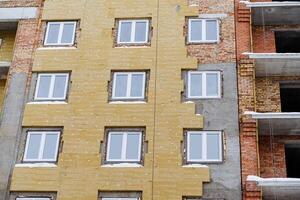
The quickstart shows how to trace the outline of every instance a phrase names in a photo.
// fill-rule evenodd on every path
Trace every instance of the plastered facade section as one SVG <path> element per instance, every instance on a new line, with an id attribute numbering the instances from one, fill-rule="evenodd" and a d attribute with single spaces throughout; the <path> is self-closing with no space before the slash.
<path id="1" fill-rule="evenodd" d="M 13 57 L 13 54 L 14 44 L 16 33 L 15 31 L 0 31 L 0 39 L 2 39 L 2 43 L 0 47 L 0 62 L 11 62 Z"/>
<path id="2" fill-rule="evenodd" d="M 23 126 L 31 127 L 36 126 L 44 127 L 59 126 L 64 126 L 63 149 L 56 168 L 15 168 L 13 173 L 11 191 L 58 191 L 58 199 L 65 200 L 97 199 L 98 191 L 142 191 L 144 200 L 157 199 L 176 199 L 181 200 L 183 196 L 202 196 L 202 182 L 209 182 L 209 168 L 183 168 L 180 150 L 180 143 L 183 139 L 183 128 L 203 128 L 203 116 L 195 116 L 195 104 L 181 104 L 180 95 L 184 85 L 181 79 L 181 68 L 197 68 L 197 60 L 187 57 L 187 51 L 184 37 L 181 30 L 185 22 L 185 16 L 199 14 L 197 9 L 187 7 L 184 0 L 171 1 L 165 0 L 156 1 L 148 0 L 142 2 L 136 1 L 118 1 L 114 0 L 96 1 L 53 0 L 45 2 L 43 20 L 58 20 L 81 19 L 81 31 L 77 49 L 51 50 L 38 50 L 35 55 L 33 71 L 49 71 L 72 70 L 72 86 L 69 96 L 69 102 L 65 105 L 26 105 L 23 122 Z M 146 154 L 144 167 L 138 168 L 104 168 L 100 166 L 101 157 L 99 152 L 100 142 L 104 137 L 105 126 L 114 127 L 146 126 L 145 136 L 149 146 Z M 107 88 L 111 70 L 130 70 L 149 69 L 150 73 L 148 100 L 147 104 L 107 104 L 108 94 Z M 138 18 L 151 17 L 154 30 L 150 48 L 113 48 L 112 29 L 115 23 L 115 18 L 127 18 L 134 17 Z M 176 9 L 176 5 L 180 5 L 180 10 Z"/>

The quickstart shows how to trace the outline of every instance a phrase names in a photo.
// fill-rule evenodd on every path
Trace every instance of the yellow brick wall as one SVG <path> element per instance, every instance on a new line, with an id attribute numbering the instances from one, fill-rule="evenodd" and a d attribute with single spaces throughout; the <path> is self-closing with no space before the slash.
<path id="1" fill-rule="evenodd" d="M 198 7 L 188 7 L 186 0 L 162 0 L 158 1 L 148 0 L 139 1 L 125 0 L 84 1 L 80 0 L 53 0 L 46 1 L 42 19 L 47 20 L 65 20 L 80 19 L 81 30 L 77 49 L 37 50 L 33 66 L 33 71 L 49 71 L 72 70 L 71 85 L 68 104 L 56 105 L 39 105 L 27 104 L 24 112 L 23 126 L 36 127 L 63 126 L 63 152 L 59 154 L 58 168 L 15 168 L 12 179 L 11 191 L 58 191 L 58 200 L 96 200 L 99 190 L 134 191 L 143 191 L 143 200 L 181 200 L 183 195 L 196 196 L 202 196 L 202 182 L 209 182 L 209 168 L 183 168 L 180 142 L 183 140 L 183 128 L 203 128 L 203 116 L 195 116 L 195 104 L 181 104 L 180 94 L 183 89 L 183 83 L 181 79 L 181 69 L 197 68 L 197 59 L 187 57 L 187 51 L 183 34 L 183 28 L 186 16 L 194 16 L 198 14 Z M 146 139 L 149 145 L 145 158 L 145 166 L 141 168 L 104 168 L 100 166 L 101 155 L 99 154 L 100 142 L 104 137 L 104 130 L 105 126 L 146 126 Z M 108 97 L 107 86 L 110 77 L 111 70 L 150 69 L 148 100 L 147 104 L 107 104 Z M 150 47 L 138 48 L 113 48 L 112 30 L 116 18 L 135 18 L 151 17 L 154 30 Z"/>
<path id="2" fill-rule="evenodd" d="M 0 39 L 2 39 L 2 44 L 0 48 L 0 62 L 3 61 L 7 61 L 11 62 L 13 56 L 13 52 L 15 37 L 16 34 L 15 31 L 0 31 Z"/>
<path id="3" fill-rule="evenodd" d="M 0 80 L 0 113 L 2 109 L 2 106 L 4 98 L 5 90 L 6 80 Z"/>

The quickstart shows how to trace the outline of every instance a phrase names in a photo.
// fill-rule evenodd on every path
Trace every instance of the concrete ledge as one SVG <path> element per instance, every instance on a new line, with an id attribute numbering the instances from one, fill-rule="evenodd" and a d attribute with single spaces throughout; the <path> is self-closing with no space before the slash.
<path id="1" fill-rule="evenodd" d="M 0 8 L 0 22 L 2 22 L 17 21 L 21 19 L 29 19 L 36 18 L 37 14 L 37 7 L 19 7 L 15 8 Z"/>
<path id="2" fill-rule="evenodd" d="M 11 66 L 11 62 L 1 61 L 0 62 L 0 68 L 9 68 Z"/>
<path id="3" fill-rule="evenodd" d="M 261 113 L 255 112 L 247 111 L 243 113 L 246 115 L 251 115 L 253 119 L 300 119 L 300 112 L 275 112 Z"/>
<path id="4" fill-rule="evenodd" d="M 243 55 L 247 55 L 250 57 L 248 58 L 257 59 L 266 59 L 270 58 L 275 59 L 299 59 L 300 61 L 300 53 L 258 53 L 244 52 Z"/>
<path id="5" fill-rule="evenodd" d="M 275 187 L 273 186 L 280 187 L 299 187 L 300 190 L 300 179 L 298 178 L 262 178 L 257 176 L 253 176 L 249 175 L 248 177 L 247 175 L 247 181 L 252 181 L 256 182 L 258 186 L 268 186 Z"/>
<path id="6" fill-rule="evenodd" d="M 240 3 L 243 3 L 247 6 L 245 7 L 252 8 L 256 8 L 260 7 L 258 8 L 265 7 L 281 7 L 296 6 L 300 6 L 300 1 L 290 1 L 274 2 L 256 2 L 244 1 L 240 1 Z"/>

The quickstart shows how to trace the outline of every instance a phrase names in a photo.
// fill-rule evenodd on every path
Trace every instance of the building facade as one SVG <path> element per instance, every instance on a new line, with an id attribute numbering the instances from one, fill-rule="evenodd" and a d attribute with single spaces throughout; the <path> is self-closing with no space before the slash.
<path id="1" fill-rule="evenodd" d="M 0 153 L 1 178 L 0 183 L 0 199 L 19 200 L 37 199 L 82 200 L 113 200 L 126 198 L 131 200 L 144 199 L 142 200 L 241 199 L 241 189 L 236 58 L 234 1 L 179 0 L 175 1 L 163 0 L 126 1 L 106 0 L 59 0 L 33 1 L 5 0 L 0 2 L 0 31 L 1 45 L 0 50 L 2 107 L 0 133 L 0 148 L 5 150 Z"/>
<path id="2" fill-rule="evenodd" d="M 238 84 L 240 127 L 241 156 L 243 199 L 282 199 L 286 200 L 293 199 L 299 199 L 299 174 L 298 170 L 299 156 L 299 124 L 300 120 L 299 109 L 299 68 L 299 24 L 299 2 L 271 1 L 248 1 L 244 2 L 236 1 L 236 22 L 237 30 L 236 34 L 237 46 L 238 78 Z"/>

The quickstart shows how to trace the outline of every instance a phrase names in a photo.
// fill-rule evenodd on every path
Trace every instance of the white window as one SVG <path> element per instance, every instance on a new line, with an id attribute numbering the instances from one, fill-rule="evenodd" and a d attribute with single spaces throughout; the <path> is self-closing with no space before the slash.
<path id="1" fill-rule="evenodd" d="M 214 19 L 189 19 L 188 37 L 188 41 L 191 43 L 211 43 L 218 42 L 219 40 L 219 29 L 218 20 Z"/>
<path id="2" fill-rule="evenodd" d="M 133 162 L 139 162 L 141 159 L 142 134 L 141 132 L 118 132 L 112 131 L 114 132 L 109 132 L 108 136 L 107 149 L 107 161 L 128 162 L 126 161 Z"/>
<path id="3" fill-rule="evenodd" d="M 39 74 L 38 77 L 35 94 L 35 100 L 65 100 L 68 86 L 69 74 L 67 73 L 56 73 L 54 74 Z"/>
<path id="4" fill-rule="evenodd" d="M 58 131 L 49 131 L 45 132 L 41 131 L 29 131 L 27 137 L 25 151 L 24 157 L 24 161 L 56 161 L 60 137 L 60 132 Z"/>
<path id="5" fill-rule="evenodd" d="M 51 200 L 51 198 L 39 197 L 35 197 L 25 198 L 21 197 L 23 198 L 16 198 L 16 200 Z"/>
<path id="6" fill-rule="evenodd" d="M 118 34 L 118 38 L 117 42 L 121 44 L 124 43 L 146 43 L 148 42 L 149 28 L 149 20 L 120 20 L 119 23 Z"/>
<path id="7" fill-rule="evenodd" d="M 113 87 L 112 95 L 112 99 L 144 99 L 145 87 L 145 83 L 146 73 L 144 72 L 115 72 L 114 74 Z"/>
<path id="8" fill-rule="evenodd" d="M 189 72 L 188 73 L 188 85 L 187 94 L 188 98 L 221 98 L 221 89 L 220 72 L 216 71 L 191 71 Z"/>
<path id="9" fill-rule="evenodd" d="M 47 27 L 44 45 L 74 45 L 76 26 L 76 22 L 72 21 L 68 21 L 70 22 L 49 22 L 47 23 Z"/>
<path id="10" fill-rule="evenodd" d="M 187 146 L 186 150 L 187 154 L 187 161 L 190 162 L 211 162 L 222 161 L 222 139 L 221 132 L 217 131 L 188 131 L 187 134 Z"/>
<path id="11" fill-rule="evenodd" d="M 129 198 L 125 197 L 121 197 L 119 198 L 102 198 L 102 200 L 139 200 L 139 198 Z"/>

